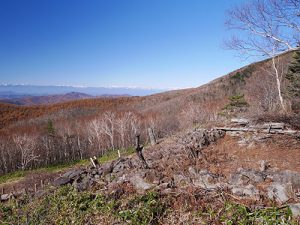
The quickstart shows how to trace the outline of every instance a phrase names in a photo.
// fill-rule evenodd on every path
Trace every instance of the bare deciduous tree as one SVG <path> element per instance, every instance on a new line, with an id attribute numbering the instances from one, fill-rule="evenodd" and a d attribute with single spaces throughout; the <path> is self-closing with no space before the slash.
<path id="1" fill-rule="evenodd" d="M 139 117 L 135 114 L 131 114 L 130 124 L 131 128 L 131 144 L 134 145 L 136 136 L 137 135 L 140 133 L 141 127 L 141 122 Z"/>
<path id="2" fill-rule="evenodd" d="M 281 75 L 278 69 L 278 60 L 277 56 L 281 53 L 295 49 L 300 40 L 300 0 L 251 0 L 249 2 L 234 8 L 228 12 L 228 19 L 226 23 L 227 27 L 241 32 L 239 37 L 235 36 L 225 43 L 228 48 L 239 51 L 244 57 L 255 56 L 271 57 L 272 67 L 272 74 L 275 76 L 278 97 L 283 110 L 285 110 L 285 106 L 281 91 Z"/>
<path id="3" fill-rule="evenodd" d="M 91 143 L 93 142 L 91 138 L 91 137 L 96 141 L 96 145 L 99 151 L 101 148 L 100 144 L 101 142 L 101 137 L 102 131 L 100 130 L 101 128 L 101 120 L 97 118 L 90 121 L 87 126 L 88 126 L 88 137 L 89 143 Z M 103 152 L 102 153 L 103 155 Z"/>
<path id="4" fill-rule="evenodd" d="M 117 131 L 120 135 L 121 142 L 121 146 L 124 150 L 125 146 L 125 136 L 127 131 L 129 130 L 130 120 L 132 116 L 132 114 L 131 112 L 127 112 L 123 114 L 118 118 L 116 120 Z"/>
<path id="5" fill-rule="evenodd" d="M 15 144 L 20 152 L 21 156 L 20 168 L 23 170 L 24 170 L 28 167 L 29 163 L 34 162 L 32 161 L 37 161 L 39 157 L 35 152 L 36 148 L 36 137 L 34 136 L 30 136 L 26 134 L 22 135 L 14 135 L 13 140 Z"/>
<path id="6" fill-rule="evenodd" d="M 104 134 L 108 136 L 110 140 L 111 147 L 114 151 L 115 147 L 114 140 L 115 130 L 116 116 L 114 112 L 108 111 L 104 113 L 100 123 L 100 131 Z"/>

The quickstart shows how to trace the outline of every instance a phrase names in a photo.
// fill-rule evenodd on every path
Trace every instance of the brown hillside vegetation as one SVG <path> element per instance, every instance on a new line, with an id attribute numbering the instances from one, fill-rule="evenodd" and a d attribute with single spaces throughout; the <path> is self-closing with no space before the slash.
<path id="1" fill-rule="evenodd" d="M 197 124 L 211 126 L 215 124 L 224 123 L 233 116 L 259 117 L 268 113 L 272 113 L 275 120 L 281 120 L 297 127 L 297 116 L 278 116 L 273 113 L 279 111 L 278 97 L 274 88 L 275 82 L 269 72 L 270 60 L 265 60 L 242 68 L 200 87 L 166 92 L 143 97 L 128 97 L 108 98 L 86 99 L 41 106 L 17 106 L 9 104 L 1 104 L 0 115 L 1 142 L 0 147 L 2 154 L 0 166 L 0 173 L 5 173 L 17 170 L 21 168 L 25 169 L 34 168 L 81 159 L 95 155 L 101 155 L 108 149 L 120 149 L 133 146 L 135 134 L 139 133 L 144 141 L 149 142 L 149 128 L 153 132 L 156 139 L 162 138 L 181 130 Z M 284 87 L 289 83 L 283 78 L 293 55 L 293 51 L 277 57 L 281 67 Z M 20 157 L 20 152 L 31 152 L 26 156 Z M 285 102 L 289 107 L 289 101 L 287 97 Z"/>
<path id="2" fill-rule="evenodd" d="M 265 85 L 270 85 L 270 90 L 273 85 L 267 70 L 270 65 L 269 59 L 250 65 L 230 73 L 211 82 L 205 85 L 195 88 L 180 90 L 166 92 L 143 97 L 129 97 L 109 98 L 89 99 L 77 100 L 69 102 L 55 104 L 42 106 L 18 106 L 0 103 L 1 108 L 0 113 L 0 128 L 7 127 L 15 122 L 35 118 L 46 115 L 55 115 L 64 114 L 64 117 L 73 112 L 72 116 L 89 116 L 105 110 L 135 110 L 139 112 L 147 112 L 152 111 L 173 118 L 193 106 L 198 106 L 204 110 L 209 110 L 211 114 L 218 113 L 228 102 L 228 98 L 235 95 L 243 94 L 245 99 L 253 109 L 252 112 L 259 111 L 269 111 L 268 106 L 263 105 L 263 101 L 264 95 L 273 93 L 265 93 Z M 289 52 L 280 56 L 281 70 L 286 70 L 294 52 Z M 276 104 L 276 95 L 274 101 Z"/>

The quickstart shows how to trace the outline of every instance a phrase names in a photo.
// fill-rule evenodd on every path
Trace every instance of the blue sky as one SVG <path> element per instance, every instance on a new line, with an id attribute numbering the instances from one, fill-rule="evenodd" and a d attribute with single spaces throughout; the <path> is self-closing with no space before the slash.
<path id="1" fill-rule="evenodd" d="M 196 87 L 242 66 L 247 63 L 235 57 L 233 52 L 222 50 L 222 41 L 228 36 L 224 23 L 226 10 L 242 0 L 213 0 L 209 1 L 193 0 L 87 0 L 0 0 L 0 83 L 48 85 L 115 86 L 132 86 L 162 88 L 173 88 Z"/>

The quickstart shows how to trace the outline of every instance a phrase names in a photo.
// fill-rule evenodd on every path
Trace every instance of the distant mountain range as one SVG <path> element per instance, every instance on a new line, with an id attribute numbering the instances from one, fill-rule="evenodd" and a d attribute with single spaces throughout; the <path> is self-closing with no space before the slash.
<path id="1" fill-rule="evenodd" d="M 31 105 L 50 104 L 69 101 L 73 100 L 82 99 L 101 97 L 107 97 L 130 96 L 142 96 L 149 95 L 165 91 L 166 90 L 150 89 L 137 88 L 117 87 L 85 87 L 63 86 L 47 86 L 25 85 L 0 84 L 0 102 L 1 102 L 19 105 Z"/>
<path id="2" fill-rule="evenodd" d="M 161 89 L 151 89 L 135 87 L 88 87 L 66 86 L 42 86 L 36 85 L 4 84 L 0 84 L 0 98 L 14 98 L 19 96 L 17 95 L 28 96 L 40 96 L 51 95 L 64 94 L 72 92 L 76 92 L 83 93 L 94 96 L 111 95 L 122 95 L 139 96 L 143 96 L 162 92 L 167 90 Z"/>
<path id="3" fill-rule="evenodd" d="M 82 93 L 74 92 L 58 95 L 36 96 L 20 96 L 16 98 L 5 98 L 1 99 L 0 97 L 0 102 L 18 105 L 34 105 L 51 104 L 81 99 L 95 98 L 93 96 Z"/>

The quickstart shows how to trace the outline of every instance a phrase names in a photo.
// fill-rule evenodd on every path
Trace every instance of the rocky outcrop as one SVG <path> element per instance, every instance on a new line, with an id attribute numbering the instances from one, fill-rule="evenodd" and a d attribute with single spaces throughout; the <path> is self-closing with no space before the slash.
<path id="1" fill-rule="evenodd" d="M 190 156 L 194 157 L 195 158 L 199 157 L 201 154 L 201 149 L 202 149 L 212 143 L 221 138 L 225 136 L 225 132 L 221 130 L 208 130 L 196 128 L 183 137 L 181 141 L 184 146 L 185 149 L 189 151 Z"/>

